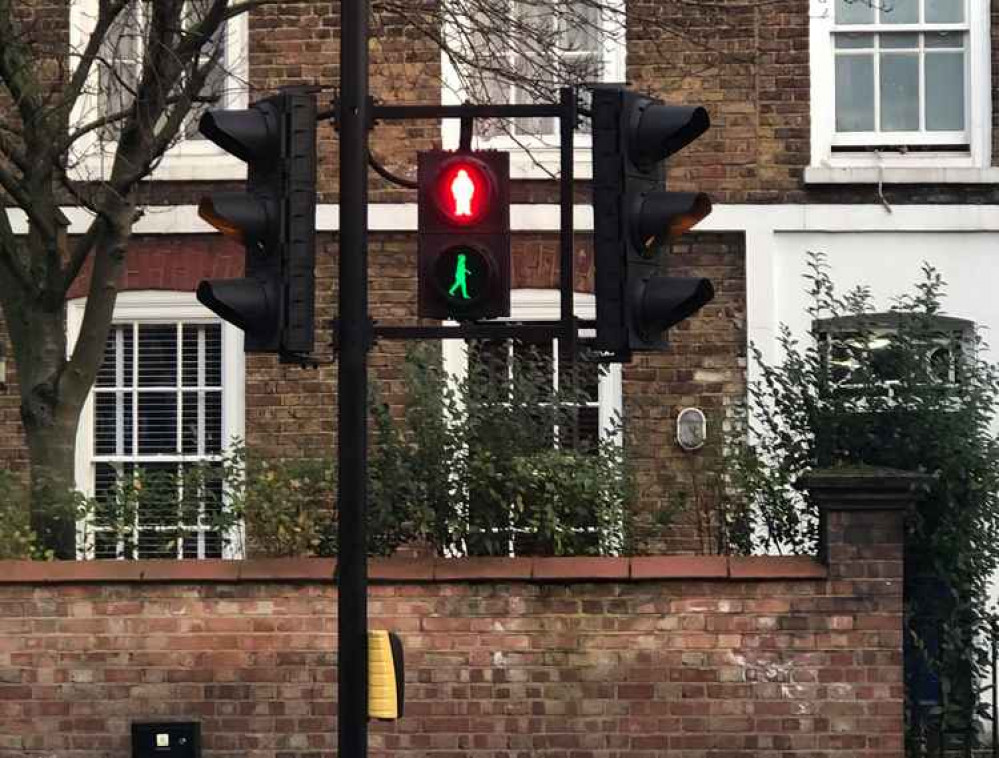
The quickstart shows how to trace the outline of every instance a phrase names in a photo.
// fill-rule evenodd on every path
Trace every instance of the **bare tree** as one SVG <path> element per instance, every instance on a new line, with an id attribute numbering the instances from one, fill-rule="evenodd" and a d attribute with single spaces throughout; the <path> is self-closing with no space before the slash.
<path id="1" fill-rule="evenodd" d="M 81 411 L 101 364 L 128 244 L 138 214 L 136 191 L 184 129 L 214 83 L 220 63 L 219 29 L 230 19 L 260 4 L 263 0 L 98 0 L 82 43 L 65 50 L 65 37 L 54 33 L 41 3 L 0 0 L 0 102 L 7 101 L 0 113 L 0 183 L 7 205 L 20 209 L 27 217 L 27 234 L 16 236 L 8 213 L 0 212 L 0 299 L 19 375 L 21 412 L 29 453 L 34 528 L 44 544 L 60 557 L 74 556 L 75 524 L 72 512 L 47 513 L 42 504 L 58 502 L 73 486 L 75 432 Z M 81 331 L 71 355 L 67 356 L 65 302 L 68 291 L 88 260 L 92 269 Z M 70 237 L 60 202 L 76 203 L 92 213 L 92 220 L 82 235 Z"/>

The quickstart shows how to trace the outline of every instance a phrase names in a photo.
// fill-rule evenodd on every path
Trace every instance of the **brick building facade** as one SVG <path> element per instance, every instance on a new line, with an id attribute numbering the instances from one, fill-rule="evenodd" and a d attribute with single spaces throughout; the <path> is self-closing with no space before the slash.
<path id="1" fill-rule="evenodd" d="M 995 195 L 994 71 L 991 50 L 999 25 L 991 23 L 998 11 L 982 0 L 955 0 L 942 10 L 927 0 L 911 0 L 895 15 L 858 3 L 829 0 L 699 3 L 629 1 L 626 36 L 603 50 L 605 76 L 673 102 L 705 105 L 713 128 L 670 166 L 670 188 L 708 191 L 716 202 L 714 213 L 670 253 L 670 270 L 711 277 L 718 295 L 700 314 L 672 332 L 670 350 L 638 357 L 623 369 L 619 392 L 630 453 L 638 473 L 640 511 L 652 514 L 676 501 L 695 502 L 699 471 L 720 453 L 725 416 L 745 395 L 750 339 L 772 360 L 778 323 L 787 322 L 798 334 L 806 331 L 800 275 L 807 250 L 826 251 L 838 283 L 867 282 L 881 300 L 898 292 L 899 278 L 913 280 L 923 259 L 936 263 L 950 282 L 954 314 L 984 325 L 999 324 L 997 306 L 978 286 L 996 266 L 989 251 L 999 232 Z M 193 286 L 202 276 L 235 272 L 241 255 L 196 218 L 194 206 L 205 191 L 238 184 L 238 170 L 222 157 L 192 159 L 183 146 L 139 191 L 150 211 L 138 222 L 123 283 L 122 318 L 138 324 L 155 315 L 142 308 L 144 293 L 177 293 L 156 302 L 193 318 Z M 333 448 L 336 365 L 305 370 L 223 349 L 223 432 L 243 437 L 260 453 L 293 456 Z M 304 83 L 337 84 L 339 21 L 328 2 L 295 2 L 256 8 L 233 39 L 245 44 L 244 74 L 253 99 L 283 85 Z M 407 323 L 415 317 L 415 194 L 374 177 L 371 181 L 371 269 L 389 273 L 371 282 L 372 316 L 383 323 Z M 371 86 L 382 102 L 454 102 L 453 73 L 435 45 L 397 15 L 384 13 L 373 24 Z M 557 288 L 557 185 L 515 149 L 513 288 L 540 299 Z M 337 137 L 329 124 L 320 127 L 317 326 L 320 356 L 330 358 L 328 321 L 336 312 Z M 374 155 L 396 174 L 412 174 L 417 150 L 458 143 L 453 124 L 378 124 L 371 141 Z M 19 416 L 15 366 L 0 397 L 0 462 L 23 469 L 25 456 Z M 689 509 L 648 548 L 701 553 L 711 544 Z M 683 453 L 673 440 L 677 413 L 688 406 L 701 407 L 708 416 L 708 444 L 698 454 Z M 591 221 L 583 207 L 577 230 L 578 292 L 592 293 Z M 391 389 L 398 381 L 402 345 L 383 341 L 370 358 L 377 380 Z M 81 429 L 80 487 L 94 489 L 93 420 Z M 50 8 L 53 34 L 79 35 L 79 2 Z M 874 115 L 911 120 L 914 106 L 917 119 L 902 131 Z M 588 175 L 586 150 L 580 152 L 579 176 Z M 938 119 L 933 107 L 962 113 Z M 238 333 L 225 328 L 221 341 L 238 340 Z M 68 313 L 71 335 L 80 301 Z M 959 85 L 961 103 L 944 96 Z M 543 165 L 549 153 L 542 147 L 534 152 Z M 589 194 L 581 189 L 576 201 L 585 207 Z"/>

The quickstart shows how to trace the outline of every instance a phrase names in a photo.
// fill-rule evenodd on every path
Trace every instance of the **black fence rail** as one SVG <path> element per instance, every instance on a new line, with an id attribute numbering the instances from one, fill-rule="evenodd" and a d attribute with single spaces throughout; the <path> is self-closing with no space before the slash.
<path id="1" fill-rule="evenodd" d="M 968 660 L 967 677 L 949 692 L 941 685 L 940 680 L 906 651 L 906 678 L 908 713 L 906 758 L 999 758 L 999 656 L 999 625 L 994 620 L 984 644 L 984 667 L 980 657 L 977 667 Z M 975 651 L 969 650 L 969 655 L 976 655 Z"/>

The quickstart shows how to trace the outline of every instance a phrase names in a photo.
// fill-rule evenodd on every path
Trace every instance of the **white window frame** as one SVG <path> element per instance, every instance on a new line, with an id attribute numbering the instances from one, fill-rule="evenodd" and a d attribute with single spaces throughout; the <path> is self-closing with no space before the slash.
<path id="1" fill-rule="evenodd" d="M 223 447 L 245 437 L 245 360 L 243 350 L 243 331 L 220 319 L 197 301 L 194 294 L 187 292 L 138 290 L 118 293 L 113 321 L 140 321 L 145 323 L 191 321 L 222 323 L 222 413 Z M 94 394 L 91 390 L 84 405 L 76 435 L 75 478 L 77 489 L 88 497 L 93 497 L 94 435 Z M 67 350 L 71 354 L 82 325 L 86 298 L 70 300 L 67 305 Z M 223 557 L 229 559 L 241 558 L 245 540 L 242 525 L 234 528 L 223 540 Z M 77 523 L 77 556 L 80 560 L 93 558 L 93 546 L 86 519 Z"/>
<path id="2" fill-rule="evenodd" d="M 805 171 L 805 183 L 990 183 L 996 181 L 996 172 L 991 167 L 991 43 L 989 8 L 985 0 L 968 0 L 966 64 L 966 128 L 969 145 L 968 153 L 934 151 L 901 153 L 886 146 L 884 150 L 852 153 L 832 152 L 833 145 L 868 143 L 862 135 L 835 135 L 835 52 L 833 39 L 835 0 L 810 0 L 810 59 L 811 162 Z M 903 140 L 909 144 L 932 144 L 934 138 L 906 133 Z M 918 31 L 921 25 L 891 24 L 891 32 Z M 869 31 L 875 27 L 858 25 L 857 31 Z M 883 24 L 879 31 L 888 31 Z"/>
<path id="3" fill-rule="evenodd" d="M 181 129 L 179 139 L 164 155 L 147 179 L 164 181 L 181 180 L 240 180 L 246 177 L 246 164 L 208 140 L 186 140 Z M 213 108 L 244 109 L 248 107 L 248 13 L 242 13 L 227 22 L 224 66 L 227 72 L 224 102 L 216 103 Z M 79 180 L 104 179 L 109 175 L 117 144 L 105 140 L 101 146 L 99 133 L 95 131 L 80 138 L 74 145 L 74 152 L 84 155 L 72 178 Z M 75 51 L 83 49 L 92 32 L 96 19 L 99 0 L 70 0 L 70 50 Z M 93 67 L 84 93 L 78 99 L 71 118 L 71 124 L 81 124 L 96 117 L 99 107 L 94 91 L 98 71 Z M 76 68 L 77 58 L 75 54 L 70 56 L 70 71 Z"/>
<path id="4" fill-rule="evenodd" d="M 513 136 L 505 134 L 487 138 L 473 137 L 473 149 L 491 149 L 509 152 L 511 179 L 549 179 L 560 174 L 561 166 L 560 138 L 558 134 L 547 136 Z M 624 81 L 626 77 L 625 0 L 609 0 L 602 22 L 603 32 L 603 56 L 602 81 L 608 83 Z M 450 58 L 442 51 L 442 89 L 441 100 L 443 105 L 459 105 L 469 99 L 469 95 L 462 85 L 460 77 Z M 577 179 L 587 179 L 592 177 L 591 135 L 577 132 L 574 136 L 574 173 Z M 442 145 L 445 150 L 457 150 L 460 140 L 460 123 L 454 119 L 444 119 L 441 128 Z M 448 31 L 450 25 L 445 24 L 444 39 L 457 40 L 460 36 Z"/>

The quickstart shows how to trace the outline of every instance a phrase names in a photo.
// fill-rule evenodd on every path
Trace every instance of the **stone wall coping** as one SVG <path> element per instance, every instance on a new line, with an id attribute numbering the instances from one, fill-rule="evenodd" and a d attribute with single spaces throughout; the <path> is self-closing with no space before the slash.
<path id="1" fill-rule="evenodd" d="M 857 465 L 814 470 L 801 477 L 795 486 L 809 492 L 813 501 L 820 511 L 848 511 L 904 510 L 913 507 L 920 489 L 932 482 L 932 477 L 922 473 L 888 468 Z"/>
<path id="2" fill-rule="evenodd" d="M 729 557 L 725 556 L 643 556 L 623 557 L 469 558 L 465 559 L 415 558 L 371 559 L 369 566 L 370 581 L 379 583 L 511 582 L 570 583 L 598 581 L 627 582 L 698 579 L 710 580 L 802 580 L 828 578 L 827 567 L 809 556 L 776 557 L 772 556 Z M 44 561 L 0 561 L 0 584 L 163 583 L 327 582 L 333 579 L 335 560 L 320 558 L 277 558 L 240 560 Z"/>

